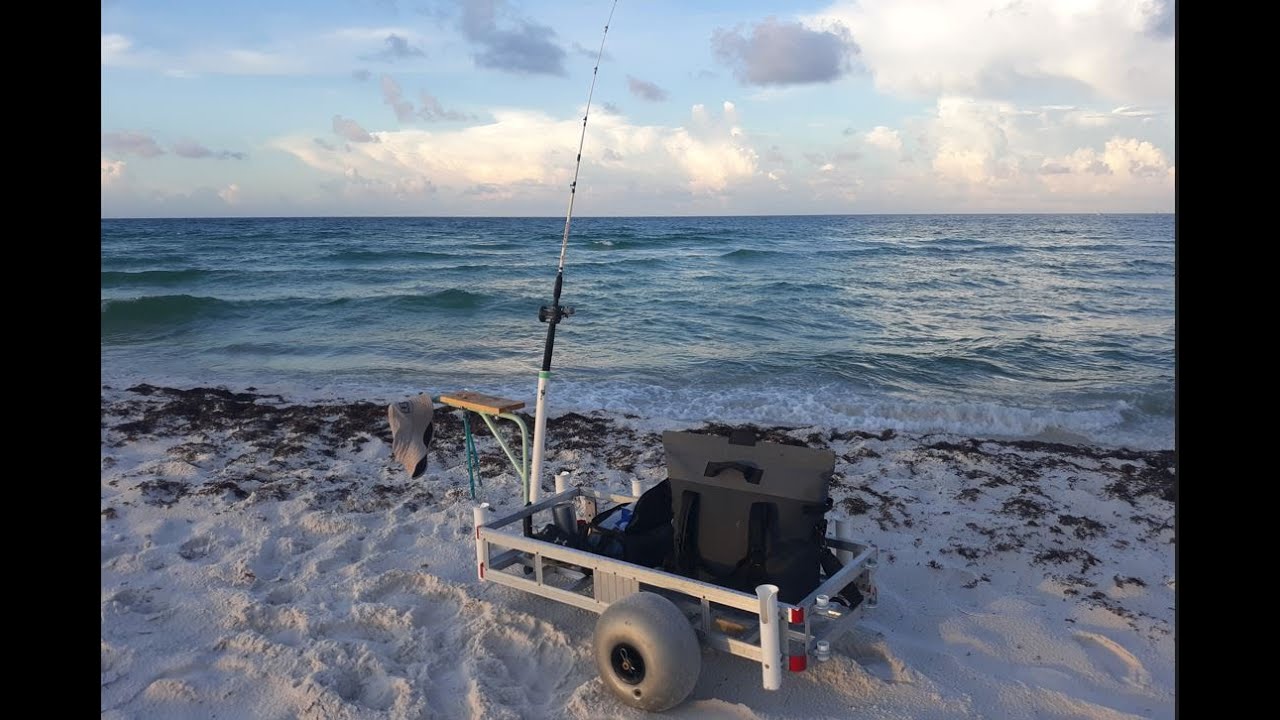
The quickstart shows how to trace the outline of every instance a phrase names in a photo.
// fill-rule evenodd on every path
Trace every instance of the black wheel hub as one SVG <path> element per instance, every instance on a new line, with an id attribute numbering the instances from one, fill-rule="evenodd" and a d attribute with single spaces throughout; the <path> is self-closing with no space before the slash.
<path id="1" fill-rule="evenodd" d="M 644 659 L 634 647 L 626 643 L 622 643 L 614 646 L 610 654 L 611 665 L 616 675 L 625 682 L 631 685 L 639 685 L 645 677 L 645 666 Z"/>

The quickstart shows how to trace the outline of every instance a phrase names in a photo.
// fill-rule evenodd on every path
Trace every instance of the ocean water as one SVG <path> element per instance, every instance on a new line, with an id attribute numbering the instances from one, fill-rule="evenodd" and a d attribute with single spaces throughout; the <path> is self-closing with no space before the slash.
<path id="1" fill-rule="evenodd" d="M 1173 215 L 834 216 L 574 219 L 562 301 L 578 312 L 559 327 L 550 399 L 552 412 L 600 409 L 670 419 L 952 432 L 991 437 L 1075 437 L 1106 445 L 1169 449 L 1173 442 L 1174 224 Z M 545 331 L 536 311 L 550 300 L 563 218 L 294 218 L 101 220 L 101 338 L 103 383 L 251 386 L 301 397 L 340 397 L 390 402 L 412 392 L 474 389 L 532 402 Z"/>

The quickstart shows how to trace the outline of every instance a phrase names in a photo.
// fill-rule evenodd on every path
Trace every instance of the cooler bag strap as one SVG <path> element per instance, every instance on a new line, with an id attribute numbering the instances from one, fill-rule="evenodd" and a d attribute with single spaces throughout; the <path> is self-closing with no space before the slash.
<path id="1" fill-rule="evenodd" d="M 773 518 L 776 513 L 776 507 L 773 503 L 757 502 L 751 506 L 747 531 L 747 552 L 728 572 L 718 572 L 706 564 L 697 551 L 695 541 L 692 553 L 697 562 L 698 567 L 718 580 L 726 580 L 732 578 L 764 578 L 769 534 L 774 524 Z"/>
<path id="2" fill-rule="evenodd" d="M 690 573 L 698 566 L 697 549 L 697 520 L 700 503 L 700 493 L 684 489 L 681 496 L 681 504 L 676 518 L 678 530 L 674 539 L 676 569 L 682 572 Z"/>
<path id="3" fill-rule="evenodd" d="M 751 506 L 748 530 L 748 551 L 746 556 L 739 565 L 747 564 L 747 578 L 752 579 L 763 579 L 765 572 L 765 568 L 770 531 L 775 523 L 776 507 L 773 503 L 757 502 Z"/>

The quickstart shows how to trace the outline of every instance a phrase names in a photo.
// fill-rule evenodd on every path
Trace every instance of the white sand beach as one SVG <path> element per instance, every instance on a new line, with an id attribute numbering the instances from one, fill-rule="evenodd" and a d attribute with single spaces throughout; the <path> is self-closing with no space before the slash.
<path id="1" fill-rule="evenodd" d="M 385 397 L 341 402 L 298 401 L 239 389 L 168 389 L 144 385 L 102 390 L 101 471 L 101 706 L 103 718 L 644 718 L 605 692 L 590 657 L 593 614 L 475 579 L 472 517 L 460 419 L 440 411 L 427 476 L 412 481 L 390 455 Z M 662 718 L 1171 718 L 1174 713 L 1174 473 L 1172 453 L 1052 443 L 810 427 L 764 430 L 765 435 L 830 448 L 838 455 L 831 518 L 852 518 L 860 537 L 882 548 L 878 607 L 835 647 L 832 660 L 784 677 L 781 691 L 762 690 L 758 664 L 708 651 L 691 698 Z M 658 419 L 597 413 L 555 416 L 548 425 L 547 479 L 567 469 L 574 484 L 624 491 L 636 476 L 648 487 L 665 478 L 660 430 L 690 426 Z M 517 481 L 492 439 L 480 434 L 484 499 L 502 510 L 517 507 Z"/>

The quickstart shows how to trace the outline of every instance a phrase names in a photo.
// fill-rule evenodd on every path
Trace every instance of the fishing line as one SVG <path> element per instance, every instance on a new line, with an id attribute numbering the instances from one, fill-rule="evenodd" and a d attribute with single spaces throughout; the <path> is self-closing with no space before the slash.
<path id="1" fill-rule="evenodd" d="M 563 284 L 564 266 L 571 225 L 587 125 L 607 35 L 617 3 L 613 0 L 603 33 L 593 72 L 586 108 L 584 114 L 569 197 L 551 305 L 540 307 L 539 320 L 548 324 L 543 359 L 539 375 L 536 406 L 533 455 L 529 478 L 529 492 L 526 498 L 526 504 L 536 501 L 540 492 L 545 440 L 546 416 L 546 398 L 555 338 L 556 327 L 560 321 L 573 314 L 573 309 L 560 306 L 560 301 Z M 531 522 L 526 517 L 525 534 L 531 534 Z"/>
<path id="2" fill-rule="evenodd" d="M 572 218 L 577 183 L 579 174 L 587 124 L 602 55 L 613 13 L 616 8 L 617 0 L 614 0 L 604 29 L 595 65 L 583 120 L 573 179 L 570 186 L 570 194 L 558 265 L 558 272 L 562 273 L 564 265 Z"/>

